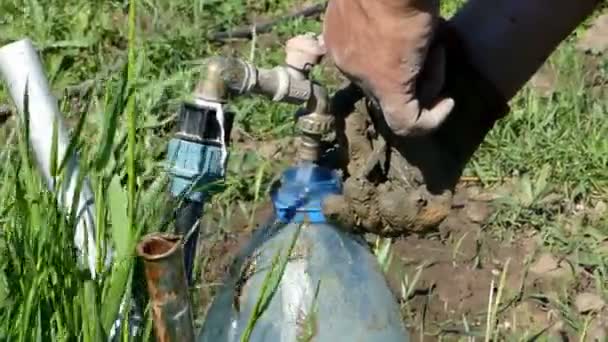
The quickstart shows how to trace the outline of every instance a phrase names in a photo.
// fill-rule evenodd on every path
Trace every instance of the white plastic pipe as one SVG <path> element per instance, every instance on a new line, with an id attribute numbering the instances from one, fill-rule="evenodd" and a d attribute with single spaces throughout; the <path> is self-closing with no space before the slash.
<path id="1" fill-rule="evenodd" d="M 24 114 L 24 99 L 27 91 L 28 97 L 30 142 L 37 165 L 49 188 L 54 189 L 53 179 L 51 175 L 51 150 L 53 135 L 53 125 L 56 120 L 58 130 L 57 153 L 59 163 L 63 160 L 70 140 L 69 135 L 58 107 L 57 100 L 52 94 L 38 54 L 32 43 L 28 38 L 0 47 L 0 76 L 6 83 L 12 99 L 23 120 Z M 95 277 L 96 252 L 96 238 L 94 198 L 89 180 L 85 178 L 78 199 L 78 211 L 74 242 L 80 254 L 79 261 L 90 269 L 92 276 Z M 72 155 L 66 165 L 64 178 L 59 199 L 68 214 L 72 207 L 79 171 L 77 155 Z"/>

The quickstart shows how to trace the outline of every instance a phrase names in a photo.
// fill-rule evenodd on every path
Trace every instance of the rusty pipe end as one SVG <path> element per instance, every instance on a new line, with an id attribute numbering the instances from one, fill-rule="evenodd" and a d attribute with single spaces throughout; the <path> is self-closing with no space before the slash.
<path id="1" fill-rule="evenodd" d="M 176 253 L 181 246 L 182 239 L 179 235 L 160 233 L 156 233 L 145 236 L 137 246 L 137 255 L 147 261 L 158 261 L 167 258 Z"/>
<path id="2" fill-rule="evenodd" d="M 143 259 L 146 282 L 150 299 L 155 332 L 158 341 L 163 342 L 183 341 L 187 342 L 194 341 L 194 328 L 184 261 L 183 246 L 181 236 L 162 233 L 146 235 L 136 247 L 137 255 Z"/>

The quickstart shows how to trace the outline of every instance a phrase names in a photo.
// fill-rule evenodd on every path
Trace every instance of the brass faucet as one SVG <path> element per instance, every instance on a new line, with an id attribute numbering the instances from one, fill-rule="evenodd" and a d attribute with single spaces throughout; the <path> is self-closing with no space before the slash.
<path id="1" fill-rule="evenodd" d="M 198 84 L 195 94 L 202 99 L 213 102 L 226 103 L 230 97 L 251 94 L 263 95 L 274 101 L 300 105 L 304 105 L 304 114 L 298 117 L 297 125 L 300 135 L 297 140 L 298 160 L 306 162 L 317 162 L 321 154 L 320 147 L 321 138 L 333 129 L 334 119 L 330 112 L 329 97 L 326 88 L 310 79 L 310 70 L 318 64 L 324 55 L 323 44 L 312 33 L 293 37 L 287 42 L 285 64 L 271 69 L 263 69 L 241 59 L 217 56 L 206 59 L 206 77 Z"/>

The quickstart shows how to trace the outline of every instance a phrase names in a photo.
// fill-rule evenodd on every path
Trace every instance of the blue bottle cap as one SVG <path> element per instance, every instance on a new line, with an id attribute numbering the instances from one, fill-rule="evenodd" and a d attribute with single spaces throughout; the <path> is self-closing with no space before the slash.
<path id="1" fill-rule="evenodd" d="M 326 219 L 322 211 L 322 204 L 325 197 L 334 194 L 340 194 L 342 190 L 340 178 L 335 171 L 313 164 L 303 164 L 285 170 L 281 178 L 280 185 L 272 194 L 272 198 L 276 217 L 281 223 L 296 222 L 325 223 Z"/>

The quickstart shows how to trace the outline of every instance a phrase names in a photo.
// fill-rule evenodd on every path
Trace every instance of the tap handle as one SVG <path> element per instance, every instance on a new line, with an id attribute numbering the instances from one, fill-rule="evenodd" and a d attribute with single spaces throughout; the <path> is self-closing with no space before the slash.
<path id="1" fill-rule="evenodd" d="M 326 50 L 322 41 L 312 33 L 302 34 L 287 41 L 286 48 L 286 64 L 289 66 L 305 73 L 309 72 L 314 66 L 318 65 L 326 53 Z"/>

